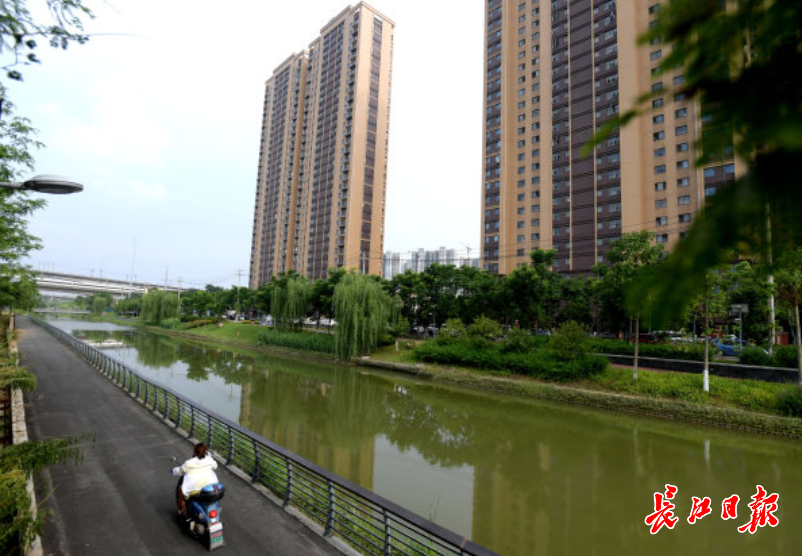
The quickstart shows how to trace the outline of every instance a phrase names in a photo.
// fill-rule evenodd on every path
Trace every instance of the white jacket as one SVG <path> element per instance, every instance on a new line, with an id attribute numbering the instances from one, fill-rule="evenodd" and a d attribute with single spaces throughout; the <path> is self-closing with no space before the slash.
<path id="1" fill-rule="evenodd" d="M 201 459 L 194 457 L 188 460 L 178 467 L 175 467 L 172 472 L 174 476 L 184 476 L 181 486 L 182 492 L 186 498 L 196 494 L 204 487 L 218 482 L 217 476 L 214 470 L 217 468 L 217 462 L 209 454 L 205 458 Z"/>

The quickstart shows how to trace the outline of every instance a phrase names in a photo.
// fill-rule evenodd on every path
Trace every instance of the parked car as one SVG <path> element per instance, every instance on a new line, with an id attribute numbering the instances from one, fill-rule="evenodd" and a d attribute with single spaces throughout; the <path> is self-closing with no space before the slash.
<path id="1" fill-rule="evenodd" d="M 715 346 L 722 356 L 727 356 L 734 357 L 739 356 L 745 347 L 745 342 L 733 339 L 720 339 L 715 344 Z"/>
<path id="2" fill-rule="evenodd" d="M 638 343 L 643 344 L 656 344 L 661 343 L 660 339 L 656 335 L 647 333 L 640 333 L 638 336 Z M 634 343 L 634 337 L 629 337 L 628 340 L 629 342 Z"/>

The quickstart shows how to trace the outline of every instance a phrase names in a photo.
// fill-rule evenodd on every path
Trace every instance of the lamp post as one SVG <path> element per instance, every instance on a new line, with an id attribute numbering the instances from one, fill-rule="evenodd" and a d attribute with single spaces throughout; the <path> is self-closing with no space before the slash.
<path id="1" fill-rule="evenodd" d="M 83 191 L 84 186 L 65 177 L 54 175 L 39 175 L 23 182 L 0 182 L 0 188 L 4 188 L 35 191 L 40 193 L 57 194 L 69 194 Z"/>

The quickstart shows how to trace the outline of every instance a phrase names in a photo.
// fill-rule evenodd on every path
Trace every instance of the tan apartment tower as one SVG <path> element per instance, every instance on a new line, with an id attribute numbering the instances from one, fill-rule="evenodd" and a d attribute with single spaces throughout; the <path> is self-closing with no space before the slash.
<path id="1" fill-rule="evenodd" d="M 266 83 L 253 229 L 250 277 L 250 286 L 255 288 L 282 272 L 293 270 L 312 279 L 325 278 L 329 269 L 342 267 L 378 275 L 382 271 L 392 55 L 394 23 L 365 3 L 345 9 L 328 23 L 306 51 L 291 56 L 278 66 Z"/>
<path id="2" fill-rule="evenodd" d="M 661 59 L 669 53 L 670 46 L 657 42 L 637 46 L 636 39 L 648 30 L 660 7 L 660 0 L 487 0 L 485 26 L 485 86 L 482 243 L 482 268 L 504 275 L 529 261 L 529 253 L 537 248 L 558 250 L 554 270 L 574 274 L 587 273 L 595 263 L 603 262 L 611 242 L 627 231 L 654 230 L 657 241 L 669 248 L 683 235 L 706 198 L 742 170 L 732 159 L 732 149 L 727 147 L 703 168 L 696 168 L 693 145 L 706 123 L 697 104 L 672 90 L 682 83 L 682 74 L 661 74 L 657 69 Z M 610 135 L 604 143 L 586 153 L 583 149 L 590 138 L 614 115 L 633 106 L 639 96 L 650 91 L 658 92 L 651 104 L 651 112 Z"/>

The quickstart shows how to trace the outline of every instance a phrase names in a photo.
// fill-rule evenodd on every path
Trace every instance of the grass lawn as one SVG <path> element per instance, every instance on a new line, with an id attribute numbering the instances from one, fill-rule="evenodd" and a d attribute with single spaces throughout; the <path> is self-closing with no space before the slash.
<path id="1" fill-rule="evenodd" d="M 222 322 L 222 327 L 214 324 L 193 328 L 183 331 L 190 334 L 198 335 L 214 339 L 222 340 L 250 345 L 257 346 L 257 337 L 259 332 L 265 329 L 265 327 L 258 325 L 233 322 Z"/>

